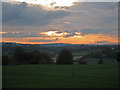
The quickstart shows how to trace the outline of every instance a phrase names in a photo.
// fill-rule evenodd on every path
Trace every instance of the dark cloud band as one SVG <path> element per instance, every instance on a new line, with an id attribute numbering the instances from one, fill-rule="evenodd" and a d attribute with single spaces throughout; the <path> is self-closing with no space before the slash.
<path id="1" fill-rule="evenodd" d="M 37 26 L 42 25 L 46 25 L 48 24 L 55 19 L 58 19 L 70 14 L 70 12 L 61 10 L 53 11 L 47 11 L 38 6 L 29 6 L 25 3 L 17 4 L 3 3 L 2 6 L 2 12 L 3 20 L 3 24 L 10 25 L 39 25 Z"/>

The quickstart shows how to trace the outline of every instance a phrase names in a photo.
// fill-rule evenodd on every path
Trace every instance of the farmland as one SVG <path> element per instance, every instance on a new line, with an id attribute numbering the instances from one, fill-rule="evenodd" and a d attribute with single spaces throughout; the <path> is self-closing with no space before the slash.
<path id="1" fill-rule="evenodd" d="M 23 49 L 15 52 L 17 46 L 19 46 L 18 44 L 13 45 L 3 44 L 3 49 L 2 51 L 4 58 L 2 58 L 4 63 L 2 69 L 2 84 L 3 88 L 117 88 L 118 86 L 118 63 L 116 59 L 117 47 L 116 45 L 79 45 L 59 46 L 53 46 L 46 45 L 48 46 L 40 45 L 19 45 Z M 64 49 L 65 48 L 72 52 L 73 58 L 73 59 L 77 57 L 85 57 L 81 59 L 79 58 L 75 60 L 74 61 L 72 66 L 72 64 L 66 65 L 63 63 L 60 65 L 56 63 L 52 63 L 46 62 L 50 60 L 54 58 L 56 58 L 57 59 L 62 49 Z M 78 62 L 82 60 L 88 63 L 82 64 Z M 102 58 L 103 62 L 104 63 L 98 64 L 98 63 Z M 48 54 L 51 56 L 47 58 L 46 60 L 46 58 Z M 65 59 L 64 61 L 67 60 L 71 60 L 69 59 Z M 37 62 L 34 63 L 35 59 Z M 46 61 L 44 63 L 41 61 Z M 24 51 L 25 52 L 20 52 L 20 51 Z M 64 56 L 63 54 L 61 57 Z M 66 54 L 65 57 L 67 57 Z M 48 58 L 53 58 L 51 59 Z"/>
<path id="2" fill-rule="evenodd" d="M 27 65 L 6 66 L 3 66 L 3 88 L 117 88 L 118 86 L 118 69 L 117 64 L 109 64 L 105 63 L 107 64 L 91 64 L 81 65 L 77 64 L 71 65 L 58 65 L 48 64 L 50 65 L 45 64 Z M 73 73 L 72 71 L 73 69 Z"/>

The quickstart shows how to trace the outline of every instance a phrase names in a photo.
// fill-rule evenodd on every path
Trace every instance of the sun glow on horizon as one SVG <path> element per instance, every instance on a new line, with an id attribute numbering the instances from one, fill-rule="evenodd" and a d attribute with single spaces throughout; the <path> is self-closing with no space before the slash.
<path id="1" fill-rule="evenodd" d="M 44 32 L 40 34 L 45 34 L 49 36 L 53 35 L 58 31 L 47 31 L 49 32 Z"/>
<path id="2" fill-rule="evenodd" d="M 62 37 L 69 34 L 70 33 L 64 32 L 52 31 L 49 31 L 40 33 L 41 34 L 53 37 Z"/>
<path id="3" fill-rule="evenodd" d="M 8 32 L 0 32 L 0 34 L 4 34 Z"/>
<path id="4" fill-rule="evenodd" d="M 48 32 L 42 32 L 37 34 L 40 35 L 36 37 L 32 36 L 24 37 L 24 36 L 20 38 L 17 37 L 15 38 L 16 35 L 22 35 L 16 32 L 13 33 L 13 32 L 7 34 L 13 35 L 15 37 L 3 37 L 2 40 L 4 42 L 13 42 L 27 44 L 41 44 L 56 43 L 63 43 L 78 44 L 98 44 L 96 43 L 101 44 L 117 44 L 118 42 L 118 38 L 113 36 L 102 34 L 88 34 L 82 35 L 81 32 L 73 32 L 75 33 L 66 32 L 50 31 L 46 31 Z M 5 34 L 4 32 L 1 34 Z"/>

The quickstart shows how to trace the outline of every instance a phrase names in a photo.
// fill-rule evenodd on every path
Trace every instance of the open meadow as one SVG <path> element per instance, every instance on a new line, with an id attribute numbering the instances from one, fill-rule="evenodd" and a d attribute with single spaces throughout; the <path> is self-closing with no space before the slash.
<path id="1" fill-rule="evenodd" d="M 108 63 L 110 64 L 105 63 L 107 64 L 88 64 L 84 65 L 80 64 L 68 65 L 60 65 L 50 64 L 46 65 L 42 64 L 32 65 L 25 65 L 7 66 L 3 66 L 3 84 L 3 88 L 117 88 L 118 86 L 118 64 L 114 64 Z"/>

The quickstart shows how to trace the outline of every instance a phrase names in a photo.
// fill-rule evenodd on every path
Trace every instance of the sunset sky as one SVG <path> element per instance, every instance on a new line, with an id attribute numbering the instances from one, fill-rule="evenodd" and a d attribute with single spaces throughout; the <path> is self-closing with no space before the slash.
<path id="1" fill-rule="evenodd" d="M 116 2 L 83 2 L 86 0 L 4 0 L 2 3 L 2 32 L 0 32 L 0 35 L 2 35 L 2 42 L 13 42 L 27 44 L 37 44 L 56 43 L 61 43 L 82 44 L 117 44 L 118 42 L 118 3 Z"/>

